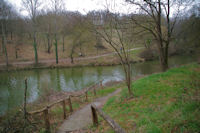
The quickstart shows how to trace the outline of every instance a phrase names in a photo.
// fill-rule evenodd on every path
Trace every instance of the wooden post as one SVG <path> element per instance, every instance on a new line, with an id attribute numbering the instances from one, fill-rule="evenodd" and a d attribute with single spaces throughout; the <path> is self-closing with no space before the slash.
<path id="1" fill-rule="evenodd" d="M 27 115 L 26 104 L 27 90 L 27 77 L 25 80 L 25 84 L 24 97 L 24 119 L 26 120 L 27 119 Z"/>
<path id="2" fill-rule="evenodd" d="M 93 124 L 94 126 L 98 126 L 98 118 L 97 113 L 94 107 L 92 106 L 91 105 L 92 116 Z"/>
<path id="3" fill-rule="evenodd" d="M 63 111 L 63 118 L 66 119 L 66 111 L 65 100 L 62 101 Z"/>
<path id="4" fill-rule="evenodd" d="M 49 114 L 48 110 L 49 108 L 48 105 L 44 111 L 44 116 L 46 129 L 46 133 L 50 133 L 50 125 L 49 116 L 48 112 Z"/>
<path id="5" fill-rule="evenodd" d="M 85 93 L 86 97 L 86 101 L 88 101 L 88 92 L 86 91 Z"/>
<path id="6" fill-rule="evenodd" d="M 72 113 L 73 111 L 71 100 L 70 95 L 68 99 L 68 100 L 70 112 Z"/>
<path id="7" fill-rule="evenodd" d="M 99 108 L 95 107 L 97 106 L 93 104 L 91 105 L 93 120 L 93 124 L 97 124 L 96 123 L 98 124 L 98 118 L 94 118 L 97 117 L 96 113 L 97 113 L 111 126 L 115 132 L 116 133 L 126 133 L 126 131 L 122 128 L 113 120 L 107 115 Z"/>
<path id="8" fill-rule="evenodd" d="M 96 97 L 96 87 L 94 87 L 93 92 L 94 90 L 94 94 Z"/>

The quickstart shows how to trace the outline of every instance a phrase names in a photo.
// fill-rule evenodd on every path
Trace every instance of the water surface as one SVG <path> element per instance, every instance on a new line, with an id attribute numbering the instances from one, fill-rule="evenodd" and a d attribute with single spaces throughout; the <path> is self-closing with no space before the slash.
<path id="1" fill-rule="evenodd" d="M 95 83 L 95 82 L 103 79 L 103 83 L 111 81 L 119 81 L 124 79 L 124 75 L 122 67 L 120 65 L 116 66 L 111 66 L 89 67 L 63 68 L 57 69 L 58 68 L 52 69 L 38 69 L 18 71 L 4 72 L 0 72 L 0 115 L 4 114 L 5 112 L 22 104 L 23 103 L 24 85 L 24 79 L 27 78 L 28 80 L 28 102 L 32 102 L 36 100 L 41 96 L 45 94 L 48 90 L 52 89 L 56 91 L 76 91 Z M 160 66 L 158 61 L 149 61 L 151 62 L 137 63 L 132 65 L 132 75 L 134 76 L 150 74 L 161 71 Z M 196 61 L 197 57 L 189 55 L 187 56 L 175 56 L 169 59 L 169 67 L 174 67 Z"/>

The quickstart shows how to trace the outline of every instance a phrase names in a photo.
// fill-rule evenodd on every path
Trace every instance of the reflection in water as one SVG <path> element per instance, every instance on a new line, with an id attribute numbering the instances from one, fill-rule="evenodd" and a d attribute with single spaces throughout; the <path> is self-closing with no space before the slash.
<path id="1" fill-rule="evenodd" d="M 25 76 L 28 80 L 28 102 L 35 101 L 38 97 L 47 93 L 46 90 L 53 89 L 57 91 L 76 91 L 95 83 L 95 82 L 103 79 L 103 83 L 111 81 L 119 81 L 124 79 L 124 75 L 123 70 L 121 66 L 106 66 L 102 67 L 85 67 L 73 68 L 51 69 L 41 69 L 25 71 L 7 72 L 0 73 L 0 115 L 12 108 L 15 108 L 23 103 L 24 86 L 24 82 Z M 153 61 L 149 62 L 139 63 L 132 65 L 132 75 L 134 76 L 150 74 L 161 71 L 158 61 Z M 177 66 L 191 62 L 196 60 L 196 55 L 195 57 L 191 56 L 178 56 L 170 59 L 169 63 L 171 67 Z"/>

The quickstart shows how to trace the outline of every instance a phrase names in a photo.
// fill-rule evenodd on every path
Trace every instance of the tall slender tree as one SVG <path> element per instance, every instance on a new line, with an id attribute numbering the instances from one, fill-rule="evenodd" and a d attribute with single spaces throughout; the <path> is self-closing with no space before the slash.
<path id="1" fill-rule="evenodd" d="M 38 59 L 37 44 L 37 38 L 36 40 L 37 29 L 36 31 L 37 22 L 36 18 L 38 14 L 38 10 L 41 5 L 41 2 L 38 0 L 22 0 L 22 4 L 27 12 L 29 13 L 29 16 L 31 20 L 32 26 L 33 40 L 33 44 L 35 56 L 35 63 L 38 64 Z"/>
<path id="2" fill-rule="evenodd" d="M 62 11 L 63 7 L 64 4 L 62 0 L 51 0 L 52 9 L 54 14 L 54 29 L 55 27 L 54 34 L 54 43 L 55 47 L 56 59 L 56 63 L 57 65 L 59 61 L 58 60 L 58 33 L 57 35 L 58 29 L 58 21 L 57 23 L 59 16 L 58 18 L 58 14 Z"/>
<path id="3" fill-rule="evenodd" d="M 8 60 L 7 45 L 6 47 L 7 43 L 6 30 L 6 23 L 8 22 L 7 18 L 8 19 L 11 12 L 11 6 L 8 5 L 8 2 L 7 4 L 4 0 L 0 2 L 0 10 L 1 26 L 2 42 L 2 53 L 3 51 L 5 55 L 6 65 L 7 67 L 9 64 Z"/>

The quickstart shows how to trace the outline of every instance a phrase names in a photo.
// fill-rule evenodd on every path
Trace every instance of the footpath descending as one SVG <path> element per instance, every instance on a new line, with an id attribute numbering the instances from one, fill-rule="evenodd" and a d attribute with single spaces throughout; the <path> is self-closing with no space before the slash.
<path id="1" fill-rule="evenodd" d="M 103 106 L 109 98 L 113 96 L 118 94 L 121 90 L 122 89 L 117 89 L 116 91 L 110 94 L 108 94 L 108 95 L 97 99 L 93 102 L 85 106 L 81 109 L 75 112 L 70 116 L 69 116 L 67 120 L 65 120 L 61 126 L 59 128 L 57 132 L 58 133 L 66 133 L 74 131 L 80 130 L 84 128 L 88 128 L 86 127 L 92 124 L 92 123 L 91 104 L 95 104 L 98 108 Z"/>

